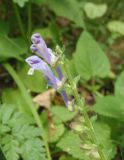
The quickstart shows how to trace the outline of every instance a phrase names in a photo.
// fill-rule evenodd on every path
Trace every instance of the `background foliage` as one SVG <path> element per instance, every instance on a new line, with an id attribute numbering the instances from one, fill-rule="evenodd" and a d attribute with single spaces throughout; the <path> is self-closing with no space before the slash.
<path id="1" fill-rule="evenodd" d="M 108 160 L 124 160 L 124 154 L 124 71 L 124 8 L 124 2 L 116 0 L 64 0 L 60 1 L 56 0 L 0 0 L 0 85 L 0 160 L 47 160 L 47 155 L 43 135 L 44 133 L 49 144 L 52 157 L 55 160 L 87 160 L 91 159 L 95 160 L 99 159 L 96 146 L 91 143 L 91 138 L 87 136 L 88 130 L 85 125 L 84 119 L 78 111 L 70 112 L 66 109 L 60 95 L 49 90 L 45 93 L 46 87 L 46 83 L 42 75 L 38 71 L 31 77 L 27 76 L 28 67 L 25 63 L 25 58 L 32 54 L 30 51 L 30 37 L 32 33 L 39 32 L 45 40 L 48 46 L 54 49 L 57 44 L 65 49 L 64 53 L 68 59 L 68 63 L 73 77 L 80 75 L 80 79 L 77 84 L 79 92 L 85 102 L 89 116 L 94 126 L 95 133 L 104 152 Z M 34 119 L 28 107 L 33 105 L 36 108 L 43 124 L 44 130 L 42 133 Z M 68 92 L 70 95 L 70 99 L 73 99 L 73 94 L 68 87 Z M 36 102 L 34 104 L 32 100 Z"/>

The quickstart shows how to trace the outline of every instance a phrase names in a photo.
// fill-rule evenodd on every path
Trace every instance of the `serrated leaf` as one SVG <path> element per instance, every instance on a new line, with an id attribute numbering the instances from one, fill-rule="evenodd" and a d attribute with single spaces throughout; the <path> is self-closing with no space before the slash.
<path id="1" fill-rule="evenodd" d="M 0 140 L 1 138 L 0 144 L 7 158 L 7 160 L 18 160 L 22 157 L 24 156 L 24 160 L 42 160 L 40 159 L 46 160 L 46 154 L 44 146 L 44 142 L 41 137 L 41 131 L 32 120 L 32 118 L 31 116 L 18 111 L 13 105 L 4 105 L 0 106 L 0 127 L 2 130 L 3 131 L 0 130 Z M 7 116 L 8 114 L 8 118 Z"/>
<path id="2" fill-rule="evenodd" d="M 16 43 L 15 43 L 13 39 L 11 39 L 5 35 L 1 35 L 0 33 L 0 61 L 2 61 L 6 60 L 10 58 L 15 58 L 19 60 L 21 60 L 20 54 L 21 55 L 23 54 L 25 50 L 20 46 Z"/>
<path id="3" fill-rule="evenodd" d="M 83 151 L 80 147 L 82 142 L 81 141 L 78 135 L 72 132 L 69 132 L 65 134 L 60 140 L 57 145 L 57 146 L 63 150 L 64 151 L 71 155 L 75 158 L 79 159 L 83 159 L 82 160 L 86 158 Z"/>
<path id="4" fill-rule="evenodd" d="M 34 138 L 40 136 L 40 130 L 32 125 L 32 126 L 28 124 L 24 124 L 23 126 L 19 126 L 19 125 L 14 126 L 12 131 L 14 136 L 20 141 L 22 141 L 29 138 Z"/>
<path id="5" fill-rule="evenodd" d="M 0 108 L 0 122 L 3 124 L 7 124 L 8 122 L 11 118 L 11 117 L 15 110 L 16 109 L 10 106 L 9 108 L 4 105 Z"/>
<path id="6" fill-rule="evenodd" d="M 13 2 L 18 4 L 19 7 L 24 7 L 25 3 L 29 1 L 30 0 L 13 0 Z"/>
<path id="7" fill-rule="evenodd" d="M 44 78 L 41 73 L 42 72 L 36 71 L 34 72 L 33 76 L 29 75 L 27 75 L 29 68 L 27 64 L 24 64 L 22 68 L 19 72 L 20 73 L 18 73 L 22 81 L 28 89 L 34 92 L 41 92 L 45 90 L 47 85 L 46 86 L 46 82 Z"/>
<path id="8" fill-rule="evenodd" d="M 122 35 L 124 35 L 124 22 L 115 20 L 112 20 L 114 21 L 110 21 L 107 25 L 107 27 L 111 32 L 115 32 L 118 33 Z"/>
<path id="9" fill-rule="evenodd" d="M 55 0 L 49 0 L 47 1 L 50 8 L 59 16 L 65 17 L 66 18 L 76 23 L 77 25 L 78 26 L 83 27 L 84 25 L 82 15 L 82 11 L 80 10 L 80 6 L 78 2 L 74 0 L 73 1 L 71 0 L 64 0 L 60 2 L 61 1 Z"/>
<path id="10" fill-rule="evenodd" d="M 101 17 L 106 13 L 107 9 L 107 5 L 105 4 L 95 4 L 91 2 L 87 2 L 84 7 L 84 10 L 88 18 L 93 19 Z"/>
<path id="11" fill-rule="evenodd" d="M 109 126 L 104 123 L 96 122 L 95 122 L 93 126 L 94 126 L 95 133 L 98 141 L 101 146 L 102 149 L 103 147 L 103 150 L 108 160 L 111 160 L 113 157 L 114 159 L 114 157 L 116 153 L 116 148 L 114 144 L 112 144 L 111 135 L 111 131 Z"/>
<path id="12" fill-rule="evenodd" d="M 19 144 L 17 140 L 11 135 L 5 135 L 3 139 L 2 140 L 1 145 L 2 143 L 2 148 L 4 152 L 5 154 L 6 152 L 6 156 L 7 160 L 18 160 L 19 158 Z"/>
<path id="13" fill-rule="evenodd" d="M 95 105 L 93 107 L 95 112 L 102 115 L 110 117 L 115 118 L 122 121 L 124 120 L 124 108 L 123 99 L 122 99 L 118 97 L 112 96 L 108 96 L 101 98 L 97 99 L 97 101 Z"/>
<path id="14" fill-rule="evenodd" d="M 123 72 L 119 75 L 115 84 L 115 95 L 118 97 L 122 98 L 123 100 L 124 96 L 124 71 L 121 71 Z"/>
<path id="15" fill-rule="evenodd" d="M 44 149 L 42 143 L 41 145 L 41 141 L 38 137 L 37 139 L 31 139 L 26 141 L 22 146 L 22 156 L 24 160 L 47 160 L 46 155 L 44 153 Z"/>
<path id="16" fill-rule="evenodd" d="M 76 48 L 76 52 L 74 54 L 74 60 L 76 69 L 79 75 L 80 74 L 84 79 L 88 80 L 94 77 L 105 77 L 109 74 L 110 70 L 110 65 L 107 57 L 98 44 L 89 33 L 85 31 L 85 32 L 82 33 L 78 41 Z"/>
<path id="17" fill-rule="evenodd" d="M 72 112 L 70 112 L 67 108 L 59 106 L 54 106 L 56 107 L 52 107 L 51 111 L 54 116 L 58 119 L 59 119 L 59 123 L 61 120 L 61 122 L 65 122 L 70 120 L 76 116 L 77 112 L 76 111 Z"/>

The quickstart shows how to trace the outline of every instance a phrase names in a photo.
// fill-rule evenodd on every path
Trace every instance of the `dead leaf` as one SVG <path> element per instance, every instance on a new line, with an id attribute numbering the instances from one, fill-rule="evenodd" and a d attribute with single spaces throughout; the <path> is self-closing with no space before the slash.
<path id="1" fill-rule="evenodd" d="M 37 96 L 33 98 L 33 102 L 34 102 L 40 106 L 44 107 L 48 109 L 50 108 L 52 99 L 54 98 L 55 94 L 56 91 L 53 89 L 49 89 L 49 90 L 42 93 L 43 94 L 38 94 Z"/>

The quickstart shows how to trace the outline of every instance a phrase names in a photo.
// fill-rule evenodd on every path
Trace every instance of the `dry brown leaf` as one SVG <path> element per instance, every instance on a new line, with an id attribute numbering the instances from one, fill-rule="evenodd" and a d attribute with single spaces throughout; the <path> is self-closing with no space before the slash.
<path id="1" fill-rule="evenodd" d="M 39 94 L 33 98 L 33 102 L 34 102 L 40 106 L 44 107 L 48 109 L 50 108 L 52 99 L 54 98 L 55 94 L 56 91 L 53 89 L 49 89 L 49 90 L 44 92 L 41 94 Z"/>

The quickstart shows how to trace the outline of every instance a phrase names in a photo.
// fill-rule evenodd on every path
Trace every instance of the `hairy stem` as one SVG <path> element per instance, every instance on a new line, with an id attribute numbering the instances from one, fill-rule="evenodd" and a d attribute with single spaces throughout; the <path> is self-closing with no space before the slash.
<path id="1" fill-rule="evenodd" d="M 92 137 L 93 142 L 97 147 L 98 152 L 101 159 L 102 160 L 106 160 L 106 157 L 103 151 L 99 145 L 97 138 L 95 134 L 95 132 L 92 124 L 86 111 L 85 110 L 83 102 L 80 97 L 78 93 L 77 88 L 74 83 L 73 80 L 73 78 L 69 70 L 68 65 L 68 61 L 65 60 L 64 65 L 64 69 L 67 75 L 69 82 L 72 87 L 74 95 L 75 98 L 78 106 L 80 106 L 83 113 L 84 118 L 87 126 L 89 128 L 91 139 Z"/>
<path id="2" fill-rule="evenodd" d="M 2 65 L 5 67 L 5 68 L 9 73 L 12 77 L 16 83 L 21 92 L 22 95 L 26 103 L 28 104 L 29 108 L 30 109 L 33 116 L 36 122 L 36 123 L 40 129 L 41 131 L 41 136 L 43 139 L 45 146 L 48 159 L 49 160 L 51 160 L 51 157 L 49 147 L 47 141 L 46 135 L 44 131 L 43 126 L 41 122 L 40 118 L 34 105 L 33 104 L 31 96 L 30 96 L 21 80 L 16 72 L 9 63 L 6 63 Z"/>

